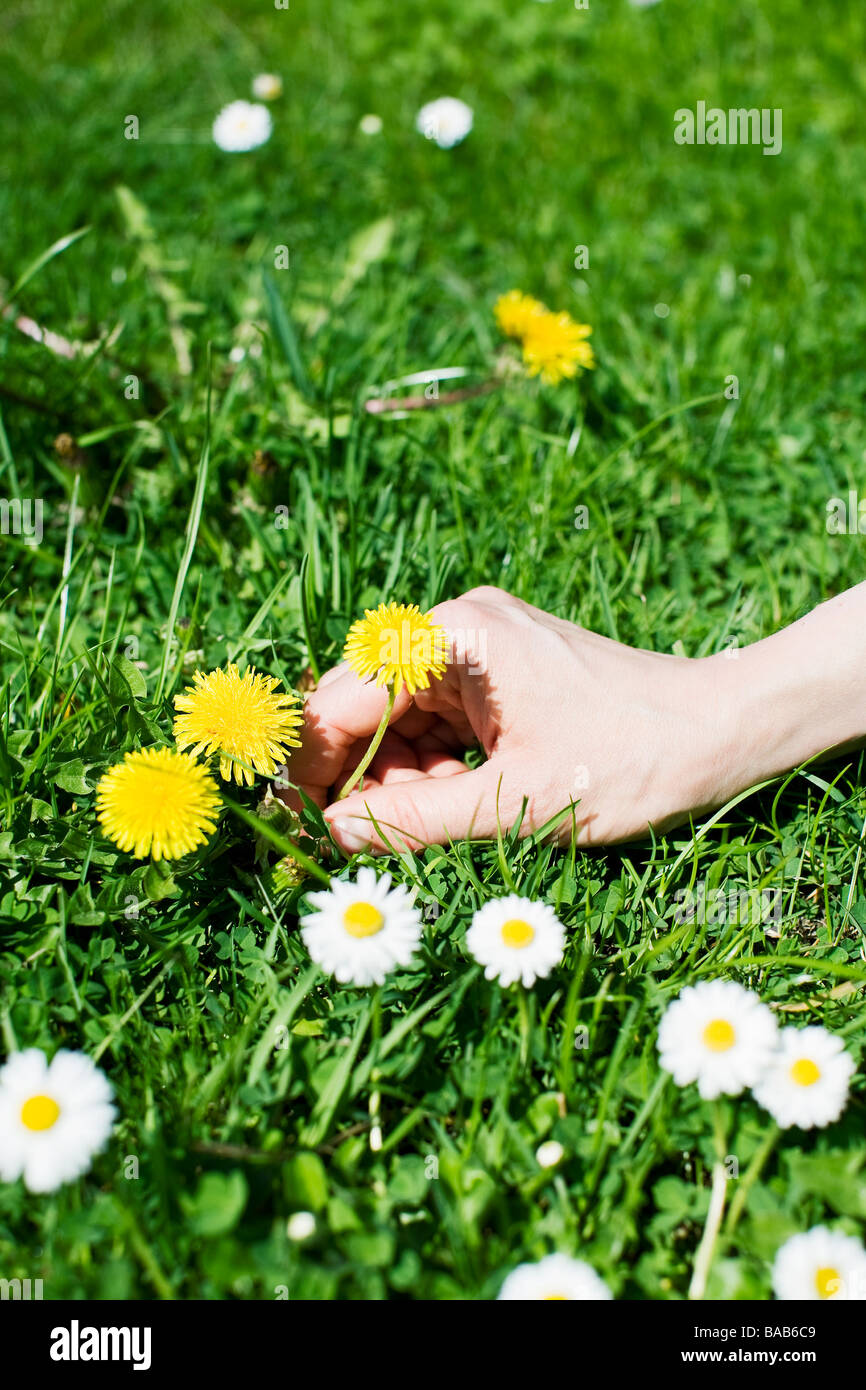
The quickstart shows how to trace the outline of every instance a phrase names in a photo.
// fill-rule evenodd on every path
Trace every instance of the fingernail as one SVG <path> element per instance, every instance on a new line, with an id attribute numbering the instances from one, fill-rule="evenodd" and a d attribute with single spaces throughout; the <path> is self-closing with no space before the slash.
<path id="1" fill-rule="evenodd" d="M 345 818 L 338 818 L 331 823 L 333 833 L 343 848 L 349 853 L 356 853 L 369 848 L 371 843 L 369 831 L 358 828 L 358 822 Z"/>

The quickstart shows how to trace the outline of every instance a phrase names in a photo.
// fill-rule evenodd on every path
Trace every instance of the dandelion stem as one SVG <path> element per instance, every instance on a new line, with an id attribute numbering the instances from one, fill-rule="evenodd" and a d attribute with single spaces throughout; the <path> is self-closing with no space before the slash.
<path id="1" fill-rule="evenodd" d="M 389 689 L 388 700 L 380 722 L 369 747 L 355 771 L 339 793 L 338 800 L 343 799 L 348 796 L 362 777 L 373 758 L 381 742 L 393 711 L 396 697 L 396 688 L 393 684 Z"/>

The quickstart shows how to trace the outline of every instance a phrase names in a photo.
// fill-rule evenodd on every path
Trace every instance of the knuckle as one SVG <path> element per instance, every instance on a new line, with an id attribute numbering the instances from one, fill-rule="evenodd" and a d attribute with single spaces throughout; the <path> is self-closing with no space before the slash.
<path id="1" fill-rule="evenodd" d="M 499 603 L 512 597 L 504 590 L 492 585 L 480 585 L 466 592 L 462 597 L 465 600 L 487 603 L 495 602 Z"/>

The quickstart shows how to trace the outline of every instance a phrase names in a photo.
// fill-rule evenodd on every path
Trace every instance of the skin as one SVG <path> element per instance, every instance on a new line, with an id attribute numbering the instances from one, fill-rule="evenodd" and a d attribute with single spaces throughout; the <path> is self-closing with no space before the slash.
<path id="1" fill-rule="evenodd" d="M 866 742 L 866 583 L 821 605 L 793 625 L 744 649 L 693 659 L 630 648 L 544 612 L 494 587 L 481 587 L 437 606 L 432 613 L 453 640 L 452 659 L 443 678 L 412 698 L 404 688 L 362 790 L 339 802 L 336 795 L 362 757 L 385 709 L 386 691 L 359 680 L 344 663 L 330 670 L 306 700 L 303 745 L 293 756 L 289 775 L 324 811 L 335 839 L 347 853 L 388 850 L 372 819 L 396 847 L 493 837 L 518 822 L 524 799 L 528 801 L 520 832 L 526 835 L 567 810 L 552 838 L 587 845 L 615 843 L 672 827 L 825 752 L 846 750 Z M 480 743 L 488 761 L 472 772 L 462 762 L 465 748 Z"/>

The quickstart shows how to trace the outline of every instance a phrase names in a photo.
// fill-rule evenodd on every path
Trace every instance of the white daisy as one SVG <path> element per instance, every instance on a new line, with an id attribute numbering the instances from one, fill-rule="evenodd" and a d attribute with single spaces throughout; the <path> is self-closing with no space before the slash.
<path id="1" fill-rule="evenodd" d="M 536 1151 L 536 1160 L 541 1168 L 546 1169 L 557 1166 L 563 1159 L 565 1152 L 563 1145 L 554 1139 L 541 1144 Z"/>
<path id="2" fill-rule="evenodd" d="M 312 959 L 341 982 L 359 985 L 381 984 L 392 968 L 409 964 L 421 937 L 422 922 L 406 888 L 401 885 L 391 888 L 390 874 L 379 876 L 370 868 L 361 868 L 355 882 L 333 880 L 329 890 L 308 894 L 308 900 L 315 910 L 301 917 L 302 937 Z"/>
<path id="3" fill-rule="evenodd" d="M 476 960 L 484 966 L 486 979 L 497 979 L 504 988 L 519 980 L 528 988 L 538 978 L 546 977 L 562 958 L 565 944 L 564 928 L 551 907 L 543 903 L 512 894 L 491 901 L 475 912 L 466 937 L 467 948 Z"/>
<path id="4" fill-rule="evenodd" d="M 746 1087 L 754 1085 L 771 1061 L 778 1036 L 777 1026 L 773 1015 L 756 994 L 733 982 L 718 980 L 687 987 L 668 1007 L 660 1024 L 658 1042 L 661 1066 L 672 1075 L 678 1086 L 697 1081 L 700 1096 L 711 1100 L 721 1094 L 737 1095 Z"/>
<path id="5" fill-rule="evenodd" d="M 776 1298 L 783 1301 L 806 1300 L 866 1301 L 866 1250 L 857 1238 L 834 1232 L 821 1225 L 788 1239 L 778 1250 L 773 1264 L 772 1281 Z"/>
<path id="6" fill-rule="evenodd" d="M 287 1235 L 290 1240 L 297 1242 L 302 1242 L 308 1239 L 315 1233 L 316 1223 L 314 1213 L 307 1211 L 299 1211 L 292 1214 L 287 1220 Z"/>
<path id="7" fill-rule="evenodd" d="M 433 140 L 441 149 L 449 149 L 463 141 L 472 129 L 473 121 L 473 110 L 459 98 L 441 97 L 424 105 L 419 111 L 416 118 L 416 129 L 427 138 Z"/>
<path id="8" fill-rule="evenodd" d="M 841 1039 L 820 1026 L 802 1028 L 784 1028 L 779 1035 L 778 1049 L 768 1069 L 753 1088 L 754 1096 L 782 1127 L 797 1126 L 801 1128 L 822 1127 L 839 1118 L 847 1103 L 849 1082 L 855 1070 L 855 1062 L 845 1050 Z"/>
<path id="9" fill-rule="evenodd" d="M 49 1064 L 43 1051 L 33 1048 L 13 1054 L 0 1071 L 0 1180 L 13 1181 L 22 1175 L 26 1187 L 33 1192 L 48 1192 L 86 1172 L 94 1155 L 103 1149 L 109 1139 L 116 1112 L 111 1100 L 112 1090 L 107 1079 L 86 1054 L 60 1050 Z"/>
<path id="10" fill-rule="evenodd" d="M 372 113 L 367 113 L 359 120 L 359 129 L 362 134 L 369 136 L 374 136 L 380 134 L 383 128 L 383 123 L 382 119 L 378 114 Z"/>
<path id="11" fill-rule="evenodd" d="M 249 151 L 262 145 L 269 139 L 272 131 L 272 121 L 270 113 L 264 105 L 237 99 L 223 108 L 215 119 L 212 130 L 213 139 L 220 149 L 227 152 Z"/>
<path id="12" fill-rule="evenodd" d="M 535 1263 L 525 1263 L 518 1266 L 506 1277 L 498 1295 L 498 1300 L 537 1301 L 595 1300 L 612 1300 L 612 1295 L 606 1284 L 586 1262 L 561 1254 L 552 1254 Z"/>
<path id="13" fill-rule="evenodd" d="M 270 73 L 257 74 L 253 79 L 251 86 L 253 96 L 259 101 L 269 101 L 278 99 L 282 95 L 283 85 L 282 80 L 278 75 Z"/>

